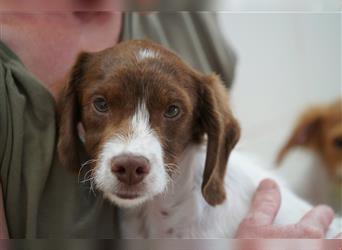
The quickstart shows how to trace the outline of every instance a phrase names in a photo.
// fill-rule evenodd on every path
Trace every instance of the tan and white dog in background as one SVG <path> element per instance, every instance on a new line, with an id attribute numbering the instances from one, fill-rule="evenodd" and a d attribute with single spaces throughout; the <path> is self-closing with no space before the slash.
<path id="1" fill-rule="evenodd" d="M 60 121 L 58 150 L 62 163 L 77 173 L 80 169 L 80 157 L 77 150 L 80 141 L 76 125 L 82 123 L 84 130 L 84 147 L 92 160 L 91 169 L 92 179 L 97 190 L 102 192 L 103 196 L 121 208 L 121 228 L 123 238 L 210 238 L 233 237 L 240 222 L 247 212 L 255 189 L 261 180 L 273 176 L 252 163 L 245 157 L 237 152 L 231 153 L 239 138 L 240 128 L 229 107 L 227 91 L 217 75 L 205 75 L 194 70 L 172 52 L 154 43 L 147 41 L 128 41 L 101 52 L 81 54 L 72 71 L 70 79 L 60 99 Z M 296 222 L 312 207 L 281 184 L 282 204 L 275 223 L 284 224 Z M 332 235 L 338 233 L 340 228 L 330 227 Z"/>
<path id="2" fill-rule="evenodd" d="M 333 102 L 326 104 L 315 105 L 307 108 L 299 117 L 293 129 L 290 133 L 289 137 L 280 150 L 277 159 L 278 166 L 283 162 L 287 156 L 295 161 L 300 157 L 302 160 L 300 164 L 293 165 L 291 161 L 286 161 L 283 167 L 287 168 L 291 171 L 297 171 L 299 178 L 290 178 L 289 185 L 301 196 L 314 204 L 326 203 L 334 208 L 336 212 L 342 214 L 342 100 L 338 99 Z M 292 156 L 290 155 L 291 151 L 297 152 Z"/>

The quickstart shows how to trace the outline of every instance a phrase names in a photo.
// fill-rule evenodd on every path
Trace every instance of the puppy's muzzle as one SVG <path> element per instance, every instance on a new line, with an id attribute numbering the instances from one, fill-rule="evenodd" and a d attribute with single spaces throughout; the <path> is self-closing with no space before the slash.
<path id="1" fill-rule="evenodd" d="M 150 165 L 149 160 L 142 156 L 129 155 L 125 154 L 126 155 L 115 156 L 111 161 L 111 171 L 117 178 L 121 182 L 125 184 L 130 186 L 138 184 L 143 181 L 144 178 L 149 174 L 150 170 Z"/>

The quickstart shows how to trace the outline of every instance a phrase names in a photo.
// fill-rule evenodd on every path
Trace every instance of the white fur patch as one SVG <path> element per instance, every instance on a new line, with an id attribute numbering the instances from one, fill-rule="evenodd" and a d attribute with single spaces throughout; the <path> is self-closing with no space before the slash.
<path id="1" fill-rule="evenodd" d="M 103 146 L 100 154 L 99 155 L 99 161 L 95 173 L 95 181 L 97 188 L 103 191 L 105 196 L 110 200 L 120 206 L 135 206 L 140 204 L 165 190 L 167 183 L 167 174 L 164 167 L 162 146 L 159 139 L 151 128 L 149 122 L 149 114 L 145 104 L 141 102 L 132 118 L 128 136 L 120 134 L 114 134 Z M 119 182 L 115 175 L 111 174 L 111 159 L 122 154 L 131 154 L 137 156 L 142 156 L 148 159 L 151 167 L 150 172 L 143 181 L 144 189 L 137 199 L 122 199 L 115 195 L 118 190 Z M 124 192 L 124 190 L 119 191 Z"/>
<path id="2" fill-rule="evenodd" d="M 203 172 L 206 159 L 206 147 L 196 146 L 191 146 L 184 151 L 179 164 L 179 168 L 181 172 L 174 181 L 173 188 L 171 188 L 161 196 L 156 197 L 155 199 L 146 203 L 141 210 L 122 210 L 120 219 L 121 226 L 122 238 L 227 238 L 233 238 L 240 223 L 247 213 L 250 208 L 251 200 L 260 181 L 266 178 L 271 178 L 276 180 L 281 190 L 282 201 L 280 210 L 275 220 L 275 224 L 288 225 L 292 223 L 296 223 L 313 207 L 306 202 L 295 195 L 286 187 L 284 183 L 271 173 L 266 171 L 264 166 L 251 154 L 240 153 L 233 151 L 230 157 L 228 170 L 225 178 L 226 182 L 225 187 L 228 197 L 224 203 L 218 206 L 214 207 L 209 206 L 203 198 L 201 189 L 203 177 Z M 340 230 L 340 219 L 335 219 L 331 228 L 328 235 L 336 235 Z M 200 249 L 211 249 L 214 247 L 204 246 L 201 245 Z M 160 211 L 167 211 L 167 216 L 163 215 Z M 141 225 L 145 226 L 143 231 Z M 172 229 L 171 234 L 169 229 Z"/>
<path id="3" fill-rule="evenodd" d="M 137 53 L 137 58 L 138 60 L 142 60 L 152 58 L 158 58 L 159 54 L 157 52 L 150 49 L 149 49 L 143 48 L 145 49 L 140 49 Z"/>

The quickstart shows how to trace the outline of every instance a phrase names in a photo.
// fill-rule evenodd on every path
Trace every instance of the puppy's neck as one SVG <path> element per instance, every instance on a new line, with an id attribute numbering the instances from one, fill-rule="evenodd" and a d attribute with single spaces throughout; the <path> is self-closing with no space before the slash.
<path id="1" fill-rule="evenodd" d="M 200 216 L 202 210 L 200 204 L 206 204 L 198 201 L 199 199 L 204 200 L 201 194 L 201 184 L 204 166 L 205 154 L 201 153 L 202 147 L 199 145 L 189 145 L 184 151 L 177 163 L 178 167 L 178 173 L 170 182 L 166 191 L 150 200 L 140 207 L 135 209 L 124 210 L 123 216 L 125 222 L 122 228 L 125 236 L 134 238 L 139 237 L 162 238 L 166 237 L 175 238 L 183 237 L 186 235 L 191 235 L 192 227 Z M 134 228 L 138 228 L 138 231 L 132 230 Z M 191 214 L 184 212 L 191 211 Z"/>
<path id="2" fill-rule="evenodd" d="M 168 189 L 163 194 L 159 195 L 152 200 L 147 202 L 142 208 L 140 214 L 144 214 L 143 225 L 150 225 L 149 227 L 143 226 L 147 230 L 146 234 L 153 238 L 154 237 L 182 237 L 179 235 L 188 235 L 191 227 L 190 227 L 199 216 L 199 211 L 200 211 L 198 199 L 203 199 L 201 195 L 201 182 L 197 181 L 199 176 L 202 176 L 204 157 L 201 160 L 199 152 L 200 148 L 198 145 L 189 145 L 184 151 L 178 162 L 178 173 L 169 184 Z M 192 214 L 185 214 L 184 211 L 192 211 Z"/>
<path id="3" fill-rule="evenodd" d="M 170 203 L 170 205 L 178 204 L 183 200 L 190 197 L 190 195 L 195 189 L 200 188 L 200 183 L 197 181 L 199 177 L 201 178 L 203 172 L 204 160 L 205 160 L 199 153 L 201 145 L 191 144 L 184 150 L 182 154 L 177 163 L 177 170 L 175 176 L 173 176 L 170 182 L 166 191 L 157 198 L 159 200 L 164 202 L 162 203 Z"/>

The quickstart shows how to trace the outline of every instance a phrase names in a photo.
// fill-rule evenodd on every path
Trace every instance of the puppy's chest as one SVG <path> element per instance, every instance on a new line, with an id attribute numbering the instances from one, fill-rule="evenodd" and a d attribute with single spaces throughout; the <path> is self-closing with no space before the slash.
<path id="1" fill-rule="evenodd" d="M 189 197 L 189 199 L 185 201 L 171 205 L 164 202 L 152 201 L 142 208 L 136 210 L 126 211 L 122 211 L 121 216 L 121 222 L 122 238 L 182 238 L 195 237 L 198 230 L 198 223 L 201 217 L 201 215 L 198 210 L 194 205 L 194 197 Z"/>

